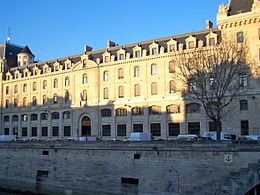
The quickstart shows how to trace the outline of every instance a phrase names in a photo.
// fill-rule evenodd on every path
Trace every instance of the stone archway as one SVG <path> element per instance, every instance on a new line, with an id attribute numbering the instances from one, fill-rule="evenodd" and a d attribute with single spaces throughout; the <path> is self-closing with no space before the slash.
<path id="1" fill-rule="evenodd" d="M 91 120 L 88 116 L 84 116 L 81 120 L 81 136 L 91 136 Z"/>

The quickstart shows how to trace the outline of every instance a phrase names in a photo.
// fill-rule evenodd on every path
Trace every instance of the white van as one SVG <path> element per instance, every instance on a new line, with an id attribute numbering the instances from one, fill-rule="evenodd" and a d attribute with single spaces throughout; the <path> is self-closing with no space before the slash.
<path id="1" fill-rule="evenodd" d="M 213 140 L 217 140 L 217 132 L 215 131 L 208 131 L 210 132 L 205 132 L 203 133 L 203 137 L 209 137 Z M 220 140 L 232 140 L 232 135 L 228 132 L 220 132 Z"/>
<path id="2" fill-rule="evenodd" d="M 134 132 L 130 134 L 130 141 L 151 141 L 152 135 L 149 133 L 138 132 Z"/>
<path id="3" fill-rule="evenodd" d="M 199 137 L 198 135 L 192 134 L 189 134 L 185 135 L 178 135 L 178 140 L 185 141 L 197 140 Z"/>

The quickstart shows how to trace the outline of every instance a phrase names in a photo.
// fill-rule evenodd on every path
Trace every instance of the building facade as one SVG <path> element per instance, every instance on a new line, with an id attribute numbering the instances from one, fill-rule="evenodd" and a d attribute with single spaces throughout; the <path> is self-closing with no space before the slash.
<path id="1" fill-rule="evenodd" d="M 173 56 L 184 50 L 191 50 L 198 47 L 211 47 L 219 43 L 223 37 L 235 38 L 238 42 L 246 40 L 249 48 L 249 54 L 254 61 L 248 66 L 255 71 L 260 65 L 260 0 L 231 0 L 228 5 L 220 5 L 217 15 L 217 28 L 212 28 L 212 23 L 207 21 L 207 29 L 203 30 L 125 45 L 116 45 L 113 41 L 108 41 L 107 48 L 93 52 L 91 47 L 85 46 L 85 53 L 43 62 L 34 62 L 34 56 L 28 47 L 21 47 L 8 43 L 0 44 L 0 50 L 1 78 L 0 83 L 1 99 L 0 134 L 13 134 L 21 138 L 63 139 L 68 137 L 91 136 L 122 139 L 130 136 L 130 132 L 148 132 L 161 138 L 168 139 L 174 138 L 179 134 L 201 134 L 205 131 L 214 130 L 211 122 L 200 104 L 192 99 L 186 99 L 176 89 L 181 85 L 176 77 Z M 237 98 L 233 102 L 235 114 L 231 114 L 222 121 L 222 130 L 230 132 L 237 135 L 260 134 L 260 81 L 259 74 L 257 73 L 246 83 L 247 93 Z"/>

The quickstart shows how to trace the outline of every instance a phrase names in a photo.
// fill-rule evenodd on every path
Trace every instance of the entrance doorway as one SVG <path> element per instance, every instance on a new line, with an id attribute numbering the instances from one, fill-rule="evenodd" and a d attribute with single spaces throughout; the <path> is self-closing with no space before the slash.
<path id="1" fill-rule="evenodd" d="M 88 116 L 84 116 L 82 119 L 81 124 L 81 128 L 82 130 L 81 135 L 84 136 L 91 136 L 91 121 L 89 117 Z"/>

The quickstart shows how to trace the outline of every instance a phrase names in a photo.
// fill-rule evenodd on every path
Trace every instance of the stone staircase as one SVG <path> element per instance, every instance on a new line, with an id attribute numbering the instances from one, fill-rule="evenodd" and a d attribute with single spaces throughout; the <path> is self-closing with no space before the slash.
<path id="1" fill-rule="evenodd" d="M 238 170 L 240 171 L 235 172 L 231 172 L 228 177 L 223 178 L 223 180 L 212 181 L 212 182 L 204 184 L 200 186 L 195 186 L 192 191 L 188 191 L 178 194 L 181 195 L 244 195 L 251 189 L 255 186 L 260 183 L 260 161 L 259 159 L 257 163 L 255 163 L 249 164 L 247 168 L 242 168 Z"/>

